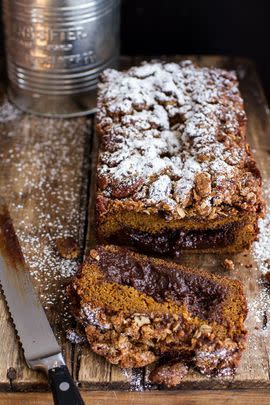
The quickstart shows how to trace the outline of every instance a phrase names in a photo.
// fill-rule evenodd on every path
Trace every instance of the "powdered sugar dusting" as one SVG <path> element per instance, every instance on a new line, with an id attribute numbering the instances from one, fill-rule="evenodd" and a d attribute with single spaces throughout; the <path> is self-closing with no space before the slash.
<path id="1" fill-rule="evenodd" d="M 143 369 L 123 369 L 124 368 L 121 369 L 122 373 L 127 380 L 129 384 L 129 390 L 131 391 L 135 391 L 139 392 L 144 391 L 145 387 L 144 388 L 143 375 Z"/>
<path id="2" fill-rule="evenodd" d="M 259 240 L 254 242 L 253 249 L 253 255 L 259 266 L 260 271 L 265 274 L 270 271 L 270 207 L 267 205 L 265 218 L 259 220 L 259 230 L 260 228 Z M 266 180 L 264 184 L 264 192 L 266 196 L 270 196 L 270 181 Z"/>
<path id="3" fill-rule="evenodd" d="M 212 352 L 210 351 L 202 351 L 198 350 L 196 353 L 196 360 L 200 366 L 200 372 L 207 375 L 209 372 L 208 367 L 208 363 L 210 362 L 213 368 L 217 367 L 217 377 L 221 377 L 230 376 L 234 374 L 235 370 L 231 367 L 230 368 L 228 363 L 228 367 L 224 367 L 220 368 L 218 367 L 220 363 L 224 362 L 226 365 L 226 363 L 232 354 L 227 348 L 223 347 Z"/>
<path id="4" fill-rule="evenodd" d="M 82 246 L 84 230 L 86 198 L 86 182 L 87 164 L 85 152 L 87 148 L 88 136 L 88 122 L 84 118 L 65 120 L 60 120 L 36 117 L 20 113 L 14 115 L 18 118 L 10 121 L 11 116 L 5 115 L 7 102 L 0 109 L 1 135 L 0 166 L 0 194 L 4 195 L 8 202 L 11 217 L 22 248 L 25 259 L 44 308 L 48 310 L 57 305 L 57 315 L 54 319 L 54 324 L 63 324 L 68 321 L 71 316 L 67 310 L 66 285 L 70 279 L 77 271 L 79 262 L 62 258 L 57 250 L 56 242 L 57 238 L 73 237 Z"/>
<path id="5" fill-rule="evenodd" d="M 249 316 L 252 316 L 252 320 L 255 322 L 258 334 L 270 337 L 269 320 L 270 311 L 269 310 L 270 286 L 264 279 L 264 275 L 270 272 L 270 207 L 268 203 L 266 207 L 266 216 L 258 222 L 260 232 L 258 240 L 254 242 L 252 252 L 253 257 L 257 264 L 259 272 L 258 278 L 259 290 L 255 297 L 248 302 Z M 264 192 L 267 202 L 269 199 L 270 187 L 270 183 L 269 179 L 265 179 L 264 184 Z"/>
<path id="6" fill-rule="evenodd" d="M 269 305 L 269 291 L 260 282 L 260 289 L 256 297 L 248 302 L 248 306 L 249 310 L 252 315 L 253 320 L 258 328 L 258 330 L 262 330 L 262 322 L 264 314 L 268 309 Z"/>
<path id="7" fill-rule="evenodd" d="M 0 123 L 2 123 L 9 122 L 15 120 L 21 116 L 22 112 L 13 105 L 12 105 L 6 98 L 2 104 L 1 103 L 0 110 Z"/>
<path id="8" fill-rule="evenodd" d="M 66 336 L 67 340 L 73 344 L 77 344 L 82 345 L 87 343 L 87 341 L 86 336 L 78 332 L 77 330 L 73 329 L 68 329 L 66 333 Z"/>
<path id="9" fill-rule="evenodd" d="M 171 194 L 172 183 L 170 177 L 166 175 L 162 175 L 155 181 L 150 185 L 149 192 L 149 199 L 154 202 L 158 203 L 163 201 L 164 199 L 164 202 L 167 202 L 167 204 L 174 205 L 175 203 L 176 202 L 167 196 Z"/>
<path id="10" fill-rule="evenodd" d="M 228 204 L 235 202 L 243 203 L 248 197 L 239 191 L 239 177 L 246 188 L 248 183 L 256 189 L 257 185 L 251 173 L 243 173 L 243 165 L 246 158 L 246 152 L 242 145 L 242 140 L 244 136 L 245 116 L 235 73 L 217 69 L 199 68 L 188 61 L 179 64 L 154 62 L 131 68 L 127 72 L 105 71 L 99 90 L 99 101 L 98 126 L 103 136 L 102 150 L 100 155 L 98 173 L 100 180 L 100 187 L 105 197 L 114 197 L 114 190 L 120 184 L 127 189 L 132 186 L 132 191 L 122 194 L 121 199 L 131 195 L 135 199 L 139 199 L 146 206 L 162 206 L 176 213 L 178 207 L 185 208 L 193 204 L 193 192 L 196 187 L 196 175 L 202 173 L 209 173 L 211 185 L 211 196 L 210 205 L 217 207 L 223 203 Z M 207 214 L 205 209 L 198 209 L 198 214 Z M 256 190 L 249 198 L 256 198 Z M 200 205 L 205 202 L 203 196 L 200 200 Z"/>
<path id="11" fill-rule="evenodd" d="M 102 312 L 99 308 L 93 308 L 92 309 L 90 305 L 84 305 L 81 311 L 81 315 L 82 319 L 84 319 L 87 325 L 89 324 L 98 327 L 100 331 L 105 331 L 111 328 L 111 324 L 105 322 L 100 316 Z"/>

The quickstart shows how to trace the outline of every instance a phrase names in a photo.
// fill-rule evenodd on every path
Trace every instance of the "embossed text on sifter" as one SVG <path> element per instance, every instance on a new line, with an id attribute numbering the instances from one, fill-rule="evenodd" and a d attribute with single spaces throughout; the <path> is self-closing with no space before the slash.
<path id="1" fill-rule="evenodd" d="M 9 83 L 8 92 L 10 100 L 22 110 L 35 113 L 40 115 L 62 117 L 85 115 L 95 111 L 96 105 L 96 88 L 99 74 L 108 67 L 116 67 L 119 54 L 119 34 L 120 0 L 3 0 L 7 65 Z"/>

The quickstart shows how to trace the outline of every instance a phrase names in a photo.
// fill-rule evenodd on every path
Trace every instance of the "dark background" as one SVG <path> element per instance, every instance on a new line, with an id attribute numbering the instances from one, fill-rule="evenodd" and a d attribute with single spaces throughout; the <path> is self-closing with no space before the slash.
<path id="1" fill-rule="evenodd" d="M 269 1 L 220 0 L 122 0 L 121 45 L 122 54 L 156 55 L 161 54 L 214 54 L 237 55 L 252 58 L 255 62 L 269 100 L 270 100 L 270 11 Z"/>
<path id="2" fill-rule="evenodd" d="M 177 54 L 218 54 L 242 56 L 252 58 L 255 62 L 269 101 L 270 99 L 270 0 L 151 0 L 122 0 L 121 31 L 121 54 L 142 55 Z M 0 48 L 0 58 L 3 53 L 3 44 Z M 0 24 L 0 42 L 2 36 Z"/>

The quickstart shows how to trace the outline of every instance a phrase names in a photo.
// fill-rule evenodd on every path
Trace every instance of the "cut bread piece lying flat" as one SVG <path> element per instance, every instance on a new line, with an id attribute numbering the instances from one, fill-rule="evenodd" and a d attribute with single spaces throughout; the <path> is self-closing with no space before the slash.
<path id="1" fill-rule="evenodd" d="M 116 246 L 97 246 L 95 250 L 91 250 L 79 274 L 72 282 L 70 292 L 76 317 L 84 326 L 87 338 L 94 352 L 103 356 L 110 362 L 126 368 L 142 367 L 159 360 L 168 362 L 153 373 L 153 381 L 170 385 L 178 383 L 185 367 L 192 366 L 208 376 L 216 375 L 220 376 L 232 374 L 239 362 L 246 340 L 246 331 L 244 324 L 247 312 L 246 302 L 241 283 L 236 280 L 211 274 L 202 270 L 190 269 L 175 263 L 145 256 Z M 176 364 L 180 359 L 184 359 L 184 365 Z"/>

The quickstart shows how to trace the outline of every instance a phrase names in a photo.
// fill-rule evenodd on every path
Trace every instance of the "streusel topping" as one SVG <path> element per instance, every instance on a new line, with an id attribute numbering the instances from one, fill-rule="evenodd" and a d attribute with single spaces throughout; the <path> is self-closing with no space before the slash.
<path id="1" fill-rule="evenodd" d="M 99 87 L 98 111 L 98 129 L 102 136 L 98 170 L 99 188 L 105 198 L 139 201 L 144 207 L 158 207 L 174 213 L 195 208 L 196 215 L 213 217 L 226 206 L 256 211 L 260 202 L 258 191 L 259 174 L 246 146 L 245 137 L 245 123 L 246 119 L 235 73 L 219 69 L 199 68 L 187 60 L 179 64 L 154 62 L 146 63 L 123 72 L 112 70 L 105 70 Z"/>

